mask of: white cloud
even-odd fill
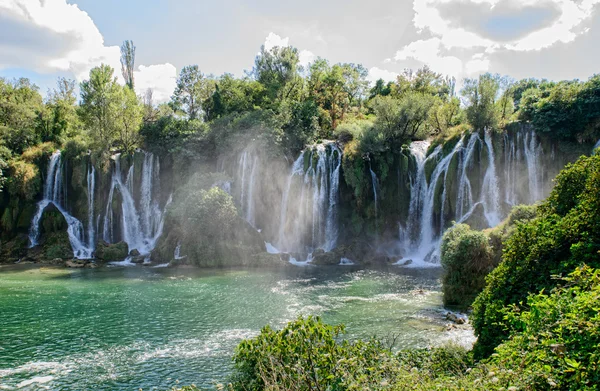
[[[176,86],[177,75],[177,71],[174,65],[167,63],[165,64],[154,65],[148,66],[140,65],[137,71],[134,72],[135,88],[137,94],[143,96],[150,87],[153,91],[153,97],[154,103],[158,104],[168,102]]]
[[[383,69],[376,67],[371,67],[368,73],[367,80],[373,83],[382,78],[384,81],[395,81],[399,75],[398,73]]]
[[[499,51],[520,52],[539,50],[550,47],[558,43],[569,43],[588,31],[585,25],[593,16],[595,6],[600,3],[600,0],[583,0],[578,2],[571,0],[413,0],[414,15],[413,23],[419,33],[430,37],[414,41],[406,45],[397,52],[393,60],[397,62],[413,59],[428,65],[435,71],[459,77],[485,72],[490,70],[489,55]],[[481,34],[475,27],[476,21],[470,26],[464,23],[457,23],[453,19],[460,10],[459,6],[470,5],[487,5],[492,15],[500,6],[514,10],[515,14],[527,7],[553,8],[557,11],[558,16],[544,26],[531,26],[528,32],[508,40],[492,39]],[[454,10],[450,15],[446,15],[441,12],[442,8]],[[510,20],[499,23],[510,23]]]
[[[30,69],[37,72],[46,73],[61,71],[70,73],[79,81],[86,79],[91,69],[103,63],[115,68],[115,74],[122,84],[123,80],[120,70],[120,48],[116,46],[105,46],[103,37],[90,16],[75,4],[67,4],[66,0],[0,0],[0,34],[3,38],[0,42],[0,69],[9,67]],[[138,85],[156,89],[155,96],[170,95],[172,91],[166,91],[173,85],[170,81],[174,68],[170,63],[161,65],[141,66],[135,75],[139,78]]]
[[[276,34],[272,32],[270,32],[268,36],[266,38],[264,43],[264,47],[266,51],[270,50],[274,47],[285,47],[289,46],[289,37],[287,37],[283,38]]]
[[[441,54],[442,41],[438,38],[430,38],[432,39],[414,41],[396,53],[394,60],[399,61],[403,61],[409,59],[413,59],[419,61],[428,65],[433,71],[456,77],[462,73],[463,63],[459,58],[452,56],[445,56]]]
[[[306,67],[316,59],[316,55],[310,51],[306,50],[302,50],[299,54],[299,64],[302,66]]]

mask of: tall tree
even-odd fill
[[[128,88],[123,88],[120,94],[115,124],[116,128],[116,143],[120,150],[128,153],[133,152],[138,145],[140,138],[139,130],[142,124],[143,114],[143,109],[134,91]]]
[[[80,86],[81,94],[81,102],[80,106],[81,116],[90,134],[92,140],[97,147],[104,151],[108,151],[113,144],[116,134],[116,119],[119,107],[119,103],[121,98],[122,87],[117,83],[117,79],[114,75],[114,70],[108,65],[102,64],[101,66],[94,68],[90,71],[90,79],[82,82]]]
[[[215,88],[216,82],[211,76],[206,76],[202,73],[197,65],[184,66],[180,73],[172,99],[172,105],[175,110],[183,111],[189,119],[199,119],[202,114],[204,102],[211,98]]]
[[[267,51],[263,45],[260,52],[255,59],[255,65],[252,73],[256,80],[265,86],[268,98],[272,101],[289,99],[296,91],[297,93],[302,85],[303,80],[298,73],[299,54],[297,49],[293,47],[274,47]]]
[[[131,90],[134,90],[134,76],[135,54],[136,48],[131,40],[125,40],[120,48],[121,52],[121,58],[120,58],[122,74],[126,84]]]
[[[48,93],[46,104],[46,111],[44,121],[45,134],[42,136],[45,141],[53,141],[60,142],[63,137],[72,137],[80,131],[81,123],[77,112],[75,86],[75,80],[59,77],[57,81],[57,87]]]
[[[19,153],[24,149],[40,140],[40,135],[38,131],[40,113],[44,110],[42,98],[38,91],[38,87],[25,78],[9,81],[0,77],[0,138],[8,148],[14,152]]]
[[[466,112],[468,121],[477,131],[485,128],[494,128],[498,126],[500,116],[496,102],[499,94],[500,86],[499,76],[487,73],[479,76],[479,79],[466,79],[463,86],[462,94],[466,100],[467,106]]]

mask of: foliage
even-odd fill
[[[36,165],[20,160],[12,160],[9,164],[9,176],[7,180],[7,187],[10,195],[19,198],[30,201],[34,199],[42,187],[42,182],[39,169]]]
[[[15,153],[19,154],[26,148],[35,144],[41,140],[38,130],[40,126],[39,121],[39,115],[43,109],[43,102],[36,85],[30,83],[28,79],[22,78],[17,80],[9,81],[0,77],[0,140],[2,144]]]
[[[556,83],[543,82],[538,85],[533,85],[522,93],[519,117],[525,121],[531,121],[538,131],[554,134],[557,138],[596,142],[600,135],[599,121],[600,117],[600,75],[595,75],[585,82],[569,81],[564,81]]]
[[[495,227],[485,231],[489,238],[493,253],[494,261],[493,259],[494,266],[500,263],[505,243],[515,230],[519,223],[524,223],[534,219],[537,215],[537,205],[518,205],[513,207],[508,217]]]
[[[563,285],[553,289],[549,294],[544,292],[530,295],[528,299],[528,309],[522,312],[516,305],[511,308],[515,310],[507,315],[512,327],[517,333],[507,342],[498,347],[493,361],[503,366],[516,369],[525,365],[520,381],[537,389],[547,389],[554,388],[563,390],[594,389],[600,384],[600,309],[600,270],[585,266],[577,269],[559,283]]]
[[[508,308],[512,305],[524,310],[529,305],[526,300],[529,293],[549,290],[561,284],[560,280],[552,279],[553,275],[566,275],[584,262],[593,267],[600,267],[598,252],[600,248],[600,222],[597,218],[600,214],[600,200],[597,193],[600,183],[600,156],[595,155],[590,157],[582,157],[576,163],[568,165],[556,178],[556,184],[549,198],[538,207],[538,218],[519,225],[506,242],[501,264],[487,277],[487,286],[474,303],[473,323],[478,340],[474,351],[478,357],[489,356],[498,344],[505,340],[512,326],[506,319]]]
[[[492,252],[488,238],[484,233],[472,230],[465,224],[456,224],[444,233],[441,248],[441,263],[444,270],[442,281],[442,288],[445,305],[455,305],[463,310],[469,307],[475,298],[483,289],[485,285],[485,278],[495,265],[493,261]]]
[[[372,387],[377,387],[394,372],[391,353],[374,340],[366,342],[360,341],[350,342],[340,338],[344,331],[344,326],[330,326],[323,323],[319,317],[300,317],[277,332],[268,326],[263,328],[258,336],[252,339],[242,341],[237,348],[234,356],[235,370],[232,384],[234,390],[360,390]]]
[[[172,100],[172,106],[174,110],[183,112],[189,120],[201,119],[203,115],[210,116],[210,113],[206,112],[205,102],[209,101],[215,89],[215,79],[202,73],[197,65],[191,65],[183,67],[178,78]]]
[[[86,80],[81,83],[81,100],[80,111],[82,119],[89,132],[95,148],[104,151],[108,151],[112,145],[117,133],[117,120],[119,105],[121,99],[122,89],[117,83],[117,79],[114,75],[114,70],[109,66],[104,64],[99,67],[93,68],[90,72],[90,79]]]
[[[142,122],[143,113],[142,108],[134,91],[129,88],[122,89],[122,95],[120,100],[115,123],[117,130],[117,136],[115,143],[123,153],[132,153],[138,145],[140,141],[140,136],[139,132]]]
[[[494,129],[498,127],[500,118],[500,114],[497,109],[496,101],[499,95],[500,87],[499,76],[488,74],[479,75],[479,79],[466,79],[464,83],[462,94],[468,105],[466,111],[466,115],[469,122],[476,130],[481,130],[486,128],[490,128]]]

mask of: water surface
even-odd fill
[[[318,268],[312,267],[281,270],[212,270],[152,268],[114,268],[90,270],[5,266],[0,268],[0,389],[121,390],[142,390],[168,389],[178,383],[206,386],[225,380],[231,368],[230,360],[234,349],[241,339],[256,335],[264,324],[280,327],[301,314],[321,315],[328,323],[345,323],[349,338],[398,336],[397,345],[401,347],[424,347],[454,340],[463,343],[472,343],[472,332],[466,328],[446,330],[439,288],[439,269],[368,271],[348,267]]]

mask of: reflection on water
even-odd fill
[[[0,388],[81,390],[86,389],[106,390],[121,389],[167,389],[177,383],[210,386],[213,381],[224,381],[230,369],[230,358],[234,348],[241,339],[256,335],[266,323],[278,328],[301,314],[321,315],[326,322],[347,324],[347,338],[399,335],[398,346],[403,348],[435,345],[452,340],[465,344],[473,343],[472,331],[465,327],[446,330],[439,288],[439,270],[405,270],[365,271],[350,266],[327,268],[294,268],[282,270],[210,270],[188,269],[115,268],[95,270],[75,270],[27,267],[0,267]]]

